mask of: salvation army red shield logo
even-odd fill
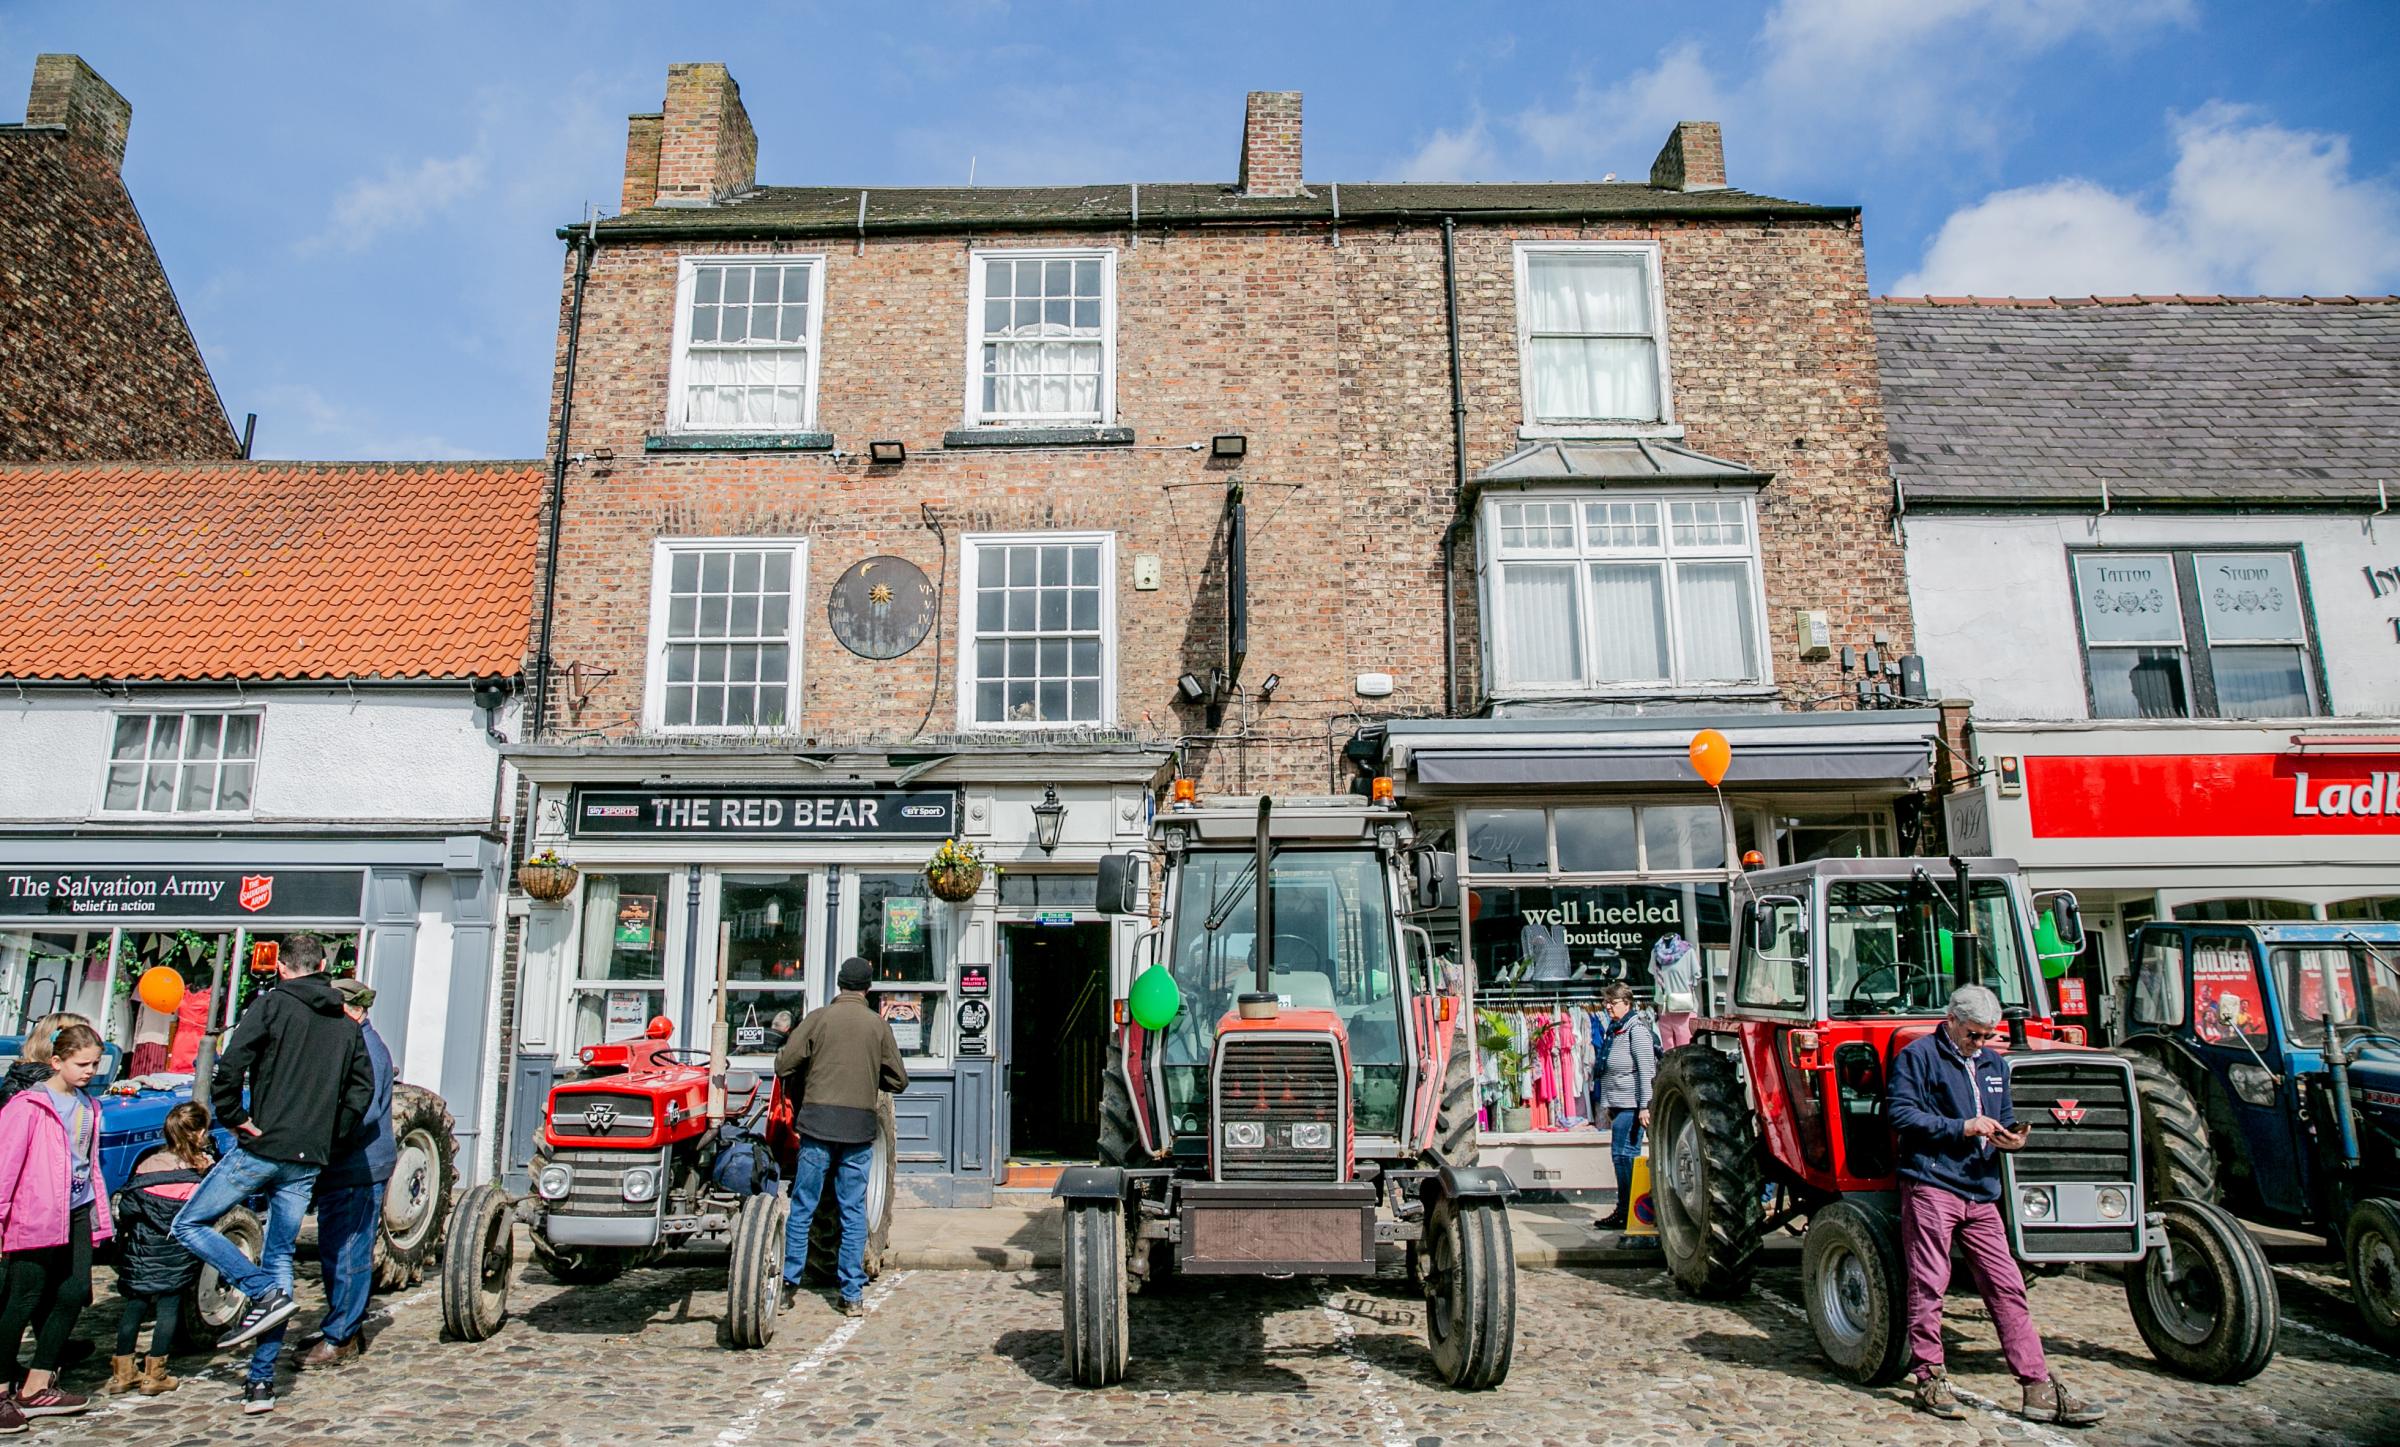
[[[263,910],[270,904],[273,890],[273,876],[242,876],[237,896],[237,902],[242,909],[253,912]]]

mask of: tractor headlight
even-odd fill
[[[1252,1121],[1226,1122],[1223,1128],[1223,1138],[1226,1148],[1261,1148],[1264,1143],[1263,1123]]]
[[[636,1167],[626,1171],[622,1177],[621,1194],[627,1202],[638,1203],[650,1201],[655,1198],[658,1188],[658,1172],[654,1167]]]
[[[2126,1191],[2116,1187],[2102,1187],[2097,1194],[2097,1205],[2099,1213],[2103,1218],[2111,1221],[2123,1219],[2127,1214],[2130,1202]]]
[[[536,1177],[536,1191],[543,1199],[555,1201],[567,1197],[573,1182],[573,1172],[571,1167],[563,1163],[554,1163],[544,1167]]]
[[[1305,1122],[1292,1125],[1290,1133],[1291,1144],[1295,1149],[1310,1150],[1328,1150],[1332,1148],[1333,1141],[1331,1124],[1327,1122]]]
[[[1199,1119],[1196,1114],[1186,1113],[1177,1119],[1175,1127],[1178,1132],[1189,1134],[1198,1133],[1201,1129]]]
[[[2054,1213],[2055,1203],[2053,1192],[2048,1187],[2026,1187],[2019,1191],[2019,1207],[2022,1215],[2028,1219],[2038,1221],[2050,1219]]]

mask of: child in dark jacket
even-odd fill
[[[165,1142],[144,1154],[114,1200],[121,1252],[116,1270],[122,1302],[110,1380],[104,1390],[114,1395],[136,1389],[145,1396],[174,1391],[179,1383],[166,1370],[174,1346],[183,1296],[198,1276],[199,1262],[169,1235],[174,1218],[215,1163],[209,1149],[209,1118],[204,1108],[188,1101],[175,1106],[165,1118]],[[135,1353],[141,1325],[155,1313],[150,1353],[136,1365]]]

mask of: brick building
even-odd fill
[[[1735,736],[1734,812],[1742,841],[1781,856],[1894,843],[1926,779],[1933,723],[1923,711],[1851,712],[1841,644],[1897,657],[1909,644],[1856,210],[1767,198],[1728,187],[1715,125],[1679,125],[1647,181],[1489,186],[1305,181],[1298,95],[1251,96],[1234,182],[948,189],[759,186],[754,132],[723,66],[674,65],[661,112],[629,121],[622,214],[568,232],[555,427],[565,431],[537,679],[539,735],[513,754],[533,784],[531,838],[572,854],[584,884],[563,906],[528,908],[515,1022],[514,1166],[558,1057],[664,1011],[703,1045],[712,1019],[754,1060],[851,952],[869,956],[919,1073],[901,1108],[903,1188],[929,1201],[986,1199],[1008,1153],[1088,1151],[1101,1024],[1136,933],[1091,912],[1093,860],[1139,842],[1156,789],[1175,772],[1214,792],[1340,792],[1375,765],[1474,868],[1532,820],[1545,843],[1494,889],[1662,892],[1687,938],[1723,911],[1716,807],[1673,756],[1709,722]],[[1497,998],[1577,1002],[1614,969],[1646,981],[1652,942],[1559,941],[1574,982],[1512,986],[1522,945],[1452,925]],[[1006,869],[960,910],[922,898],[924,856],[956,832]],[[1656,842],[1554,859],[1552,828]]]
[[[38,55],[23,124],[0,125],[0,462],[120,458],[231,459],[240,451],[222,403],[120,171],[130,125],[131,105],[76,55]]]

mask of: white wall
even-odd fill
[[[354,696],[346,690],[251,689],[246,704],[262,710],[261,754],[251,819],[258,822],[486,821],[491,815],[497,760],[493,743],[466,687],[435,690],[363,689]],[[23,698],[0,692],[0,819],[18,823],[77,822],[97,817],[114,715],[245,703],[233,692],[135,689],[132,699],[106,698],[85,690],[29,690]]]
[[[1972,698],[1978,718],[2068,720],[2089,715],[2067,557],[2068,547],[2148,547],[2297,544],[2301,554],[2334,714],[2359,717],[2400,715],[2400,590],[2387,582],[2381,597],[2369,583],[2368,568],[2400,572],[2400,513],[2376,522],[2353,515],[2262,514],[2235,516],[1911,514],[1905,521],[1906,559],[1917,644],[1936,695]]]

